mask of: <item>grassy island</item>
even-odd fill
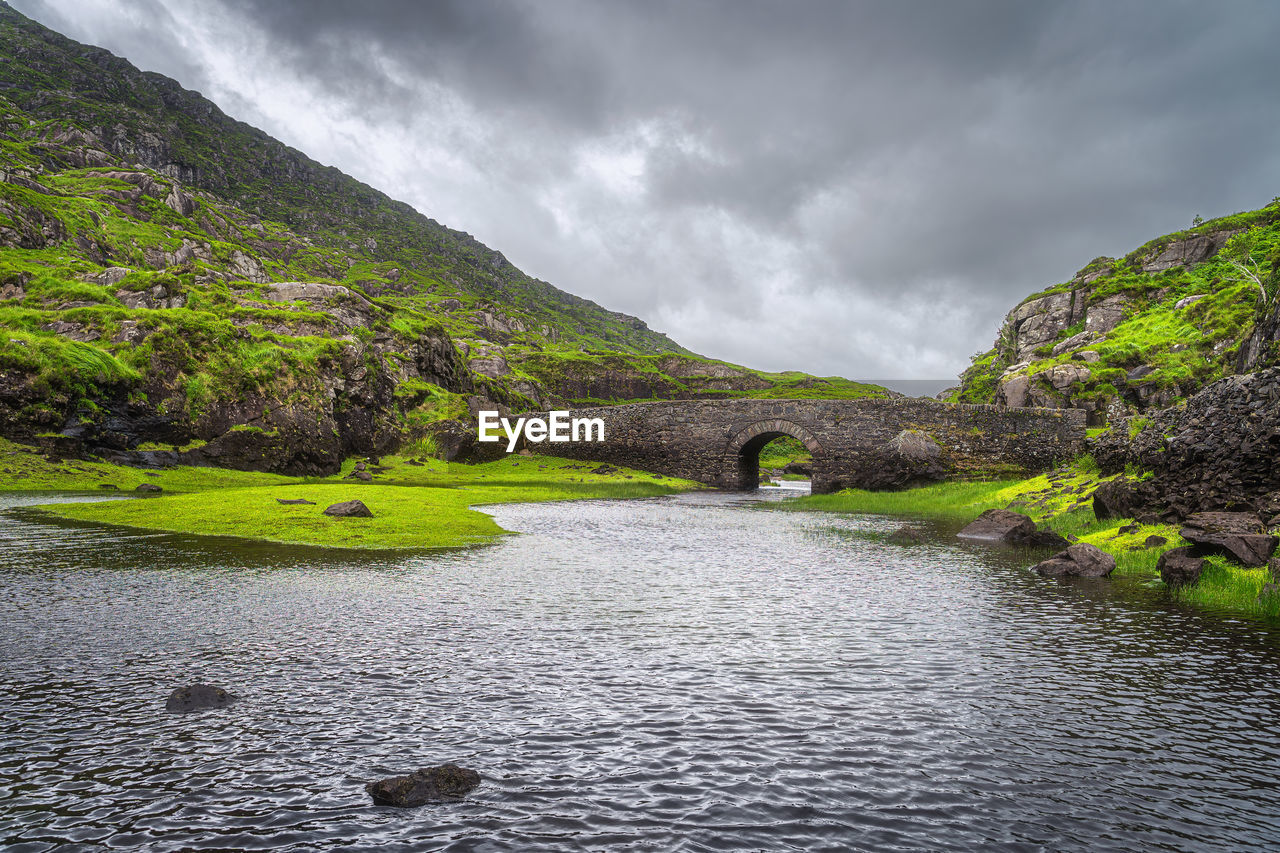
[[[5,490],[89,491],[121,495],[119,500],[44,505],[38,508],[55,517],[163,531],[236,537],[283,543],[366,549],[457,547],[482,543],[507,533],[487,515],[470,508],[477,505],[599,498],[651,497],[699,487],[693,482],[627,469],[548,457],[514,456],[480,466],[449,463],[427,457],[389,456],[370,468],[371,483],[348,478],[358,462],[349,459],[339,474],[326,478],[303,478],[211,468],[178,467],[149,470],[79,460],[49,461],[30,448],[0,440],[0,466]],[[365,502],[373,518],[332,518],[322,514],[327,505],[357,499]],[[148,482],[164,490],[155,497],[136,499],[137,487]],[[279,500],[311,500],[309,504],[281,504]]]

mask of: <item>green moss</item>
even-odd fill
[[[476,505],[598,498],[652,497],[698,486],[694,483],[626,469],[595,475],[591,465],[544,457],[509,457],[487,465],[469,466],[432,461],[420,466],[408,465],[405,457],[384,458],[384,470],[373,484],[341,480],[355,465],[350,459],[340,475],[319,481],[225,472],[235,485],[212,486],[187,494],[166,494],[150,499],[47,505],[40,509],[62,518],[201,535],[222,535],[276,542],[365,549],[459,547],[487,541],[505,533],[488,516],[469,508]],[[374,518],[330,518],[321,512],[328,504],[359,499],[369,507]],[[187,485],[208,485],[206,469],[191,469],[176,476]],[[276,499],[310,499],[316,505],[281,505]],[[251,484],[254,478],[273,478],[268,485]],[[144,480],[164,485],[163,477]]]

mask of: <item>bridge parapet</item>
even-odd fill
[[[758,399],[669,401],[570,410],[573,418],[600,418],[605,424],[604,442],[528,445],[537,451],[563,457],[605,462],[691,479],[724,488],[754,488],[758,478],[757,453],[765,443],[783,434],[800,439],[813,455],[813,491],[828,492],[844,488],[899,488],[912,482],[913,462],[900,451],[899,435],[910,430],[927,436],[940,452],[938,463],[952,477],[988,472],[1041,471],[1085,451],[1085,412],[1066,409],[1009,408],[990,405],[944,403],[924,398],[850,400]]]

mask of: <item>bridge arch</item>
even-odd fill
[[[812,455],[816,464],[823,451],[821,444],[809,430],[789,420],[775,418],[756,422],[738,431],[730,440],[726,448],[727,461],[734,471],[737,489],[754,490],[759,486],[759,453],[764,446],[779,437],[789,436],[802,442]]]

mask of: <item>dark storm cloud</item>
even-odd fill
[[[1263,3],[793,2],[659,0],[625,3],[568,0],[345,3],[334,0],[214,0],[194,24],[166,0],[144,36],[111,12],[115,1],[27,0],[83,40],[96,41],[192,85],[206,81],[289,141],[480,237],[535,274],[607,305],[639,314],[696,350],[761,366],[858,375],[951,373],[990,339],[1005,309],[1031,291],[1064,279],[1096,255],[1122,253],[1201,214],[1208,216],[1259,206],[1280,191],[1280,124],[1275,82],[1280,71],[1280,5]],[[313,116],[248,91],[265,79],[287,79],[335,116],[329,131]],[[363,141],[399,126],[374,158]]]

